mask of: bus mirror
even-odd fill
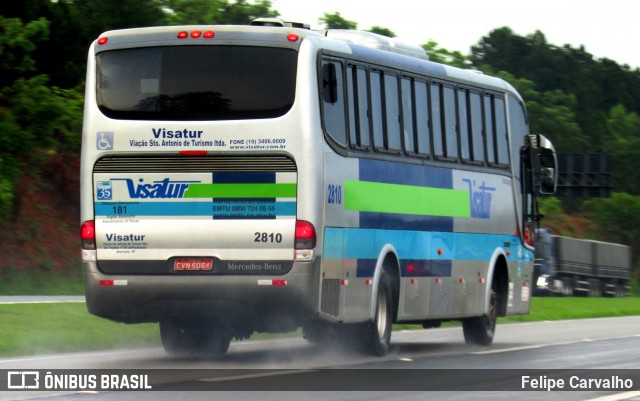
[[[335,104],[338,100],[338,87],[336,67],[334,63],[327,63],[322,66],[322,71],[323,99],[325,103]]]
[[[552,143],[545,136],[537,134],[537,153],[539,170],[537,184],[537,188],[540,195],[550,195],[555,193],[557,182],[557,160],[555,150]]]

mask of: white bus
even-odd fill
[[[290,23],[264,21],[257,24],[282,26],[176,26],[107,31],[89,49],[81,169],[82,257],[88,309],[92,314],[123,323],[158,322],[164,347],[170,354],[225,354],[231,340],[247,338],[255,332],[287,332],[301,327],[307,340],[327,343],[344,338],[374,354],[384,355],[389,347],[393,322],[409,322],[436,328],[442,321],[462,320],[465,341],[487,345],[492,342],[497,316],[528,313],[530,304],[537,194],[555,190],[555,156],[552,145],[541,135],[530,135],[522,99],[510,85],[497,78],[430,62],[422,49],[366,32],[331,30],[315,32]]]

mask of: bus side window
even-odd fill
[[[341,145],[346,146],[346,121],[343,72],[342,64],[335,62],[325,62],[322,67],[322,83],[323,105],[323,118],[325,129],[332,139]]]
[[[457,159],[458,157],[458,151],[457,138],[458,134],[456,128],[456,106],[455,93],[453,88],[445,85],[443,93],[444,123],[445,156],[448,158]]]
[[[492,96],[488,94],[484,96],[484,127],[485,131],[486,151],[487,161],[490,163],[497,163],[495,143],[494,118],[493,105],[493,101]]]
[[[414,125],[414,113],[413,96],[414,98],[412,81],[413,80],[407,77],[403,77],[401,82],[402,96],[403,131],[405,150],[408,154],[414,154],[418,153],[416,147]]]
[[[485,143],[483,136],[482,102],[480,93],[472,92],[470,94],[471,124],[472,140],[473,160],[477,162],[483,162],[485,159],[484,147]]]
[[[338,92],[337,71],[336,64],[328,62],[323,65],[322,72],[322,76],[323,98],[324,102],[330,104],[335,104],[338,99]]]
[[[467,90],[463,89],[458,89],[458,117],[459,139],[461,154],[463,160],[471,160],[471,154],[469,132],[469,117],[467,99]]]
[[[370,70],[370,78],[371,112],[371,116],[372,122],[374,147],[377,149],[384,149],[384,133],[382,100],[382,72],[374,70]]]
[[[442,127],[441,120],[442,122],[441,109],[441,85],[433,82],[430,86],[430,94],[431,116],[432,132],[433,148],[435,156],[445,156],[444,145],[442,135]]]
[[[398,90],[398,81],[397,76],[388,73],[384,73],[384,96],[386,139],[385,147],[387,150],[396,151],[401,149],[400,126],[400,112]]]
[[[507,131],[507,125],[505,103],[504,99],[497,98],[495,99],[496,127],[496,139],[498,163],[505,165],[509,165],[509,155]]]
[[[418,146],[418,153],[424,156],[431,156],[431,143],[429,127],[430,113],[429,105],[428,101],[427,84],[421,81],[415,81],[416,122]]]

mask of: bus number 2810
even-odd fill
[[[260,242],[267,243],[265,242],[276,243],[281,243],[283,238],[281,233],[254,232],[254,242]]]
[[[327,201],[328,204],[336,204],[338,205],[342,203],[342,189],[340,185],[329,184],[327,190],[328,194]]]

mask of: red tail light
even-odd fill
[[[96,249],[95,236],[95,225],[94,221],[86,221],[82,223],[81,229],[81,233],[82,249],[94,250]]]
[[[315,230],[314,226],[310,223],[306,221],[300,220],[296,221],[295,240],[295,249],[311,249],[315,248],[317,239]]]
[[[177,33],[177,38],[182,39],[186,39],[190,37],[196,39],[202,37],[207,39],[211,39],[215,37],[215,32],[211,30],[203,31],[205,32],[198,30],[194,30],[190,32],[186,31],[181,31]]]

